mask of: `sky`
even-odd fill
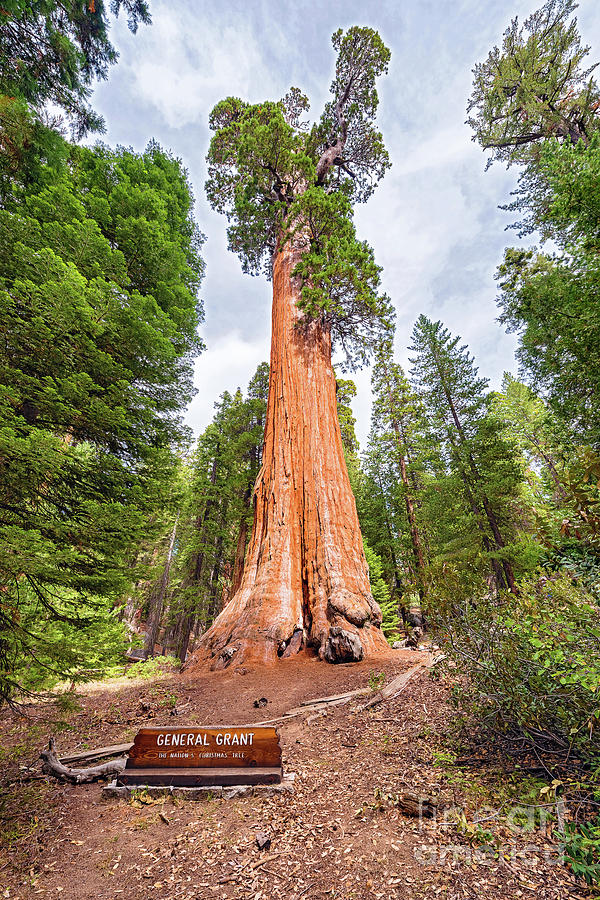
[[[105,142],[142,151],[152,137],[184,161],[196,199],[196,219],[207,239],[204,248],[206,273],[201,292],[206,316],[200,332],[206,346],[194,370],[197,393],[187,412],[187,422],[198,435],[212,419],[214,403],[224,390],[245,389],[259,362],[269,359],[271,286],[264,277],[243,275],[239,258],[227,250],[226,219],[211,210],[204,195],[209,112],[220,99],[233,95],[252,102],[283,97],[291,86],[300,87],[311,99],[311,115],[317,120],[327,99],[335,61],[330,35],[339,28],[365,24],[378,30],[392,53],[389,73],[379,80],[380,111],[377,118],[393,165],[367,204],[357,207],[355,218],[358,236],[373,246],[378,264],[383,267],[382,286],[396,307],[396,358],[408,368],[412,325],[421,313],[444,324],[467,344],[492,388],[499,388],[504,371],[517,371],[514,355],[517,340],[497,323],[495,272],[506,246],[519,243],[515,233],[505,229],[513,219],[498,206],[508,201],[519,171],[495,164],[485,172],[486,154],[471,141],[471,130],[464,124],[473,64],[483,60],[516,14],[521,20],[538,7],[534,0],[327,0],[149,0],[153,23],[131,35],[123,17],[113,23],[111,37],[121,57],[94,93],[92,104],[106,119]],[[359,393],[353,404],[358,439],[364,447],[370,424],[370,370],[366,367],[352,375]],[[600,59],[600,5],[594,0],[582,0],[577,13],[583,41],[591,46],[590,60]]]

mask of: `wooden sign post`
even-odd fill
[[[253,726],[211,727],[207,728],[175,726],[142,728],[137,734],[123,771],[117,778],[117,785],[136,785],[213,786],[269,784],[279,784],[282,780],[281,750],[276,728]]]

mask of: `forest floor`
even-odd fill
[[[428,656],[418,651],[390,651],[390,656],[357,664],[332,666],[305,657],[281,661],[277,668],[240,674],[193,672],[134,682],[123,679],[79,689],[76,704],[37,704],[26,709],[27,719],[5,709],[0,726],[0,898],[53,897],[62,900],[234,900],[402,898],[406,900],[476,898],[556,900],[591,896],[559,861],[560,849],[553,838],[556,820],[527,827],[531,804],[540,804],[540,783],[509,775],[500,768],[474,770],[459,765],[447,730],[454,713],[449,704],[449,683],[424,666],[398,697],[359,712],[360,699],[315,718],[313,711],[279,725],[285,772],[297,775],[293,794],[193,800],[169,798],[103,799],[100,784],[64,786],[41,776],[37,756],[54,734],[61,754],[132,740],[139,727],[150,724],[241,724],[275,718],[303,701],[374,684],[383,672],[387,681]],[[437,801],[437,817],[422,820],[402,814],[394,799],[406,791]],[[268,832],[272,842],[269,850],[258,851],[255,838],[258,832]],[[169,710],[189,702],[184,715],[174,718]],[[255,709],[254,699],[267,697],[267,707]]]

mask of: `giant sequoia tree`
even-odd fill
[[[301,121],[309,101],[296,87],[281,101],[252,104],[230,97],[216,105],[209,120],[214,133],[209,152],[208,197],[214,208],[229,217],[229,247],[240,255],[245,272],[265,271],[273,281],[272,341],[269,392],[263,461],[255,488],[255,517],[241,587],[206,635],[202,645],[219,666],[245,659],[268,662],[310,644],[328,661],[355,660],[386,645],[380,629],[381,613],[372,597],[355,504],[348,478],[336,410],[336,382],[331,363],[332,342],[337,342],[352,364],[366,358],[376,336],[386,327],[387,301],[378,295],[379,271],[370,248],[356,238],[352,220],[352,203],[366,201],[390,163],[374,121],[378,103],[375,81],[387,68],[390,53],[372,29],[355,27],[332,36],[338,58],[329,101],[319,121],[310,126]]]

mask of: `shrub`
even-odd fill
[[[522,580],[519,597],[512,594],[465,603],[440,617],[441,635],[445,650],[455,666],[461,686],[455,695],[463,708],[498,737],[517,738],[521,744],[537,751],[562,751],[565,758],[575,749],[581,758],[590,759],[600,751],[600,616],[593,597],[563,572],[557,577]]]
[[[180,660],[172,656],[156,656],[145,660],[141,660],[130,666],[125,674],[127,678],[140,678],[149,679],[159,677],[168,674],[172,669],[181,667]]]
[[[574,874],[584,879],[588,885],[600,884],[600,814],[591,821],[579,824],[573,822],[565,825],[564,850],[566,860]]]

